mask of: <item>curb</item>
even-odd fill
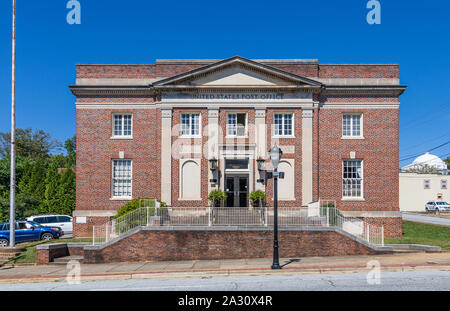
[[[281,270],[273,270],[269,268],[248,268],[226,269],[195,269],[187,271],[185,270],[159,271],[126,272],[112,273],[102,273],[81,275],[81,281],[121,280],[132,279],[172,278],[195,277],[221,277],[236,275],[263,275],[286,274],[315,274],[338,273],[360,273],[370,269],[365,265],[356,265],[350,266],[318,266],[296,267],[286,267]],[[450,262],[446,263],[435,263],[431,262],[422,264],[401,264],[381,265],[382,272],[399,272],[423,270],[438,270],[450,271]],[[0,284],[21,283],[60,282],[65,281],[67,275],[48,275],[46,276],[29,276],[4,278],[0,278]]]

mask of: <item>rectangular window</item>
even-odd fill
[[[112,175],[112,187],[113,197],[118,197],[131,198],[132,194],[132,160],[113,160]]]
[[[361,160],[343,160],[343,198],[362,198],[363,190],[362,162]]]
[[[441,189],[447,189],[447,180],[441,180]]]
[[[200,134],[200,114],[198,113],[182,113],[181,116],[181,136],[199,136]]]
[[[114,114],[113,117],[113,137],[131,137],[132,135],[132,115],[130,114]]]
[[[424,189],[430,189],[430,180],[424,180]]]
[[[246,136],[246,120],[247,118],[246,113],[231,113],[227,115],[227,136],[236,136],[241,137]]]
[[[293,135],[292,128],[293,128],[292,123],[292,116],[294,116],[290,113],[285,113],[281,114],[277,113],[278,114],[274,114],[274,136],[291,136]]]
[[[345,137],[362,137],[362,115],[360,114],[345,114],[343,115],[342,126],[342,136]]]

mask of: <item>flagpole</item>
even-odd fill
[[[12,5],[13,14],[12,29],[12,84],[11,107],[11,140],[10,163],[11,163],[10,170],[10,236],[10,247],[15,247],[15,79],[16,71],[15,73],[16,41],[16,0],[13,0]]]

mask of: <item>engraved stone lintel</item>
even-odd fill
[[[291,145],[286,145],[284,146],[280,146],[278,147],[282,150],[283,154],[294,154],[295,152],[295,146]]]

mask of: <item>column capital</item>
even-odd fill
[[[217,108],[208,108],[208,117],[211,118],[218,118],[219,116],[219,109]]]
[[[302,118],[313,118],[313,111],[315,110],[311,109],[302,109]]]
[[[172,118],[172,109],[170,108],[162,108],[161,111],[161,117],[164,118]]]
[[[265,118],[266,114],[266,109],[255,109],[255,117],[258,118]]]

